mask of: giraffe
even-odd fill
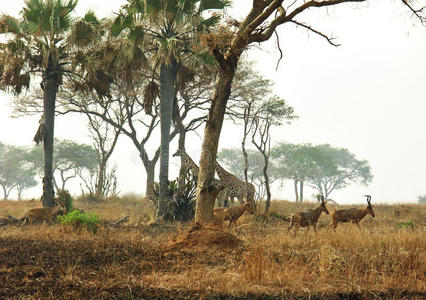
[[[221,181],[226,183],[226,187],[227,196],[226,198],[230,197],[232,199],[236,196],[240,202],[243,203],[245,198],[247,202],[254,202],[255,189],[254,185],[250,183],[247,183],[247,190],[246,187],[246,182],[239,179],[234,175],[228,172],[216,161],[215,165],[216,171]]]
[[[183,157],[183,162],[185,166],[189,169],[197,179],[198,181],[199,168],[198,166],[192,159],[184,150],[180,149],[178,149],[176,153],[173,154],[173,157],[179,156]],[[222,181],[217,179],[214,179],[214,186],[218,189],[220,190],[219,194],[217,195],[218,203],[225,203],[226,187]]]

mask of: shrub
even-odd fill
[[[67,214],[68,213],[74,210],[73,203],[73,199],[70,193],[66,190],[63,190],[61,189],[57,191],[57,198],[58,204],[59,204],[66,209]]]
[[[180,221],[185,222],[193,219],[195,214],[195,202],[197,182],[196,178],[187,173],[184,182],[180,184],[178,179],[169,181],[168,185],[168,189],[167,196],[169,198],[168,205],[164,218],[165,221]],[[155,183],[153,195],[151,201],[156,207],[159,197],[159,190],[160,188],[158,183]]]
[[[408,220],[410,221],[398,223],[397,226],[400,228],[411,228],[411,229],[415,227],[414,221],[412,220]]]
[[[58,216],[57,218],[61,225],[70,225],[76,228],[79,228],[86,227],[87,230],[93,233],[96,233],[99,225],[100,224],[100,220],[98,215],[91,213],[85,213],[78,210],[75,210],[63,216]]]

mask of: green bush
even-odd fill
[[[93,213],[85,213],[78,210],[75,210],[63,216],[58,216],[57,218],[61,225],[71,225],[76,228],[79,228],[86,227],[87,230],[93,233],[96,233],[98,229],[99,223],[100,225],[100,220],[98,215]]]
[[[68,213],[74,210],[73,203],[73,198],[70,193],[66,190],[63,190],[61,189],[57,191],[57,200],[62,207],[65,207],[67,213]]]
[[[165,221],[178,221],[185,222],[193,219],[195,215],[195,201],[196,195],[197,181],[195,177],[188,172],[186,174],[184,182],[180,184],[178,179],[169,181],[167,188],[168,190],[166,196],[168,198],[167,205],[163,217]],[[156,206],[159,198],[160,191],[160,187],[158,183],[154,183],[154,189],[153,194],[151,199],[152,203]]]
[[[415,227],[414,221],[412,220],[408,220],[410,221],[398,223],[397,226],[400,228],[411,228],[411,229]]]

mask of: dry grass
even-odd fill
[[[426,205],[382,205],[374,206],[376,217],[367,216],[361,222],[361,231],[351,224],[340,224],[336,232],[327,230],[329,216],[321,215],[318,234],[302,229],[296,234],[287,232],[288,223],[276,217],[243,215],[231,232],[243,242],[226,247],[219,242],[205,246],[189,243],[190,247],[166,247],[174,241],[181,241],[183,236],[188,236],[189,224],[170,224],[166,226],[147,225],[152,216],[152,208],[143,198],[136,201],[120,201],[98,204],[81,204],[85,210],[98,213],[103,219],[115,220],[129,214],[131,222],[119,228],[103,228],[96,234],[82,231],[77,233],[65,227],[41,225],[28,226],[21,229],[12,226],[0,227],[0,298],[92,298],[96,299],[165,298],[310,298],[359,298],[424,299],[426,295],[426,235]],[[315,206],[315,204],[298,204],[282,201],[274,201],[271,207],[273,213],[288,216],[293,212]],[[38,206],[39,202],[0,202],[0,214],[8,213],[19,217],[26,208]]]

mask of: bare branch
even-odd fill
[[[292,20],[289,22],[296,24],[296,25],[307,29],[307,30],[312,32],[326,39],[329,44],[336,47],[340,46],[341,44],[334,43],[333,40],[336,38],[331,37],[315,29],[310,26],[300,22],[293,20]]]

